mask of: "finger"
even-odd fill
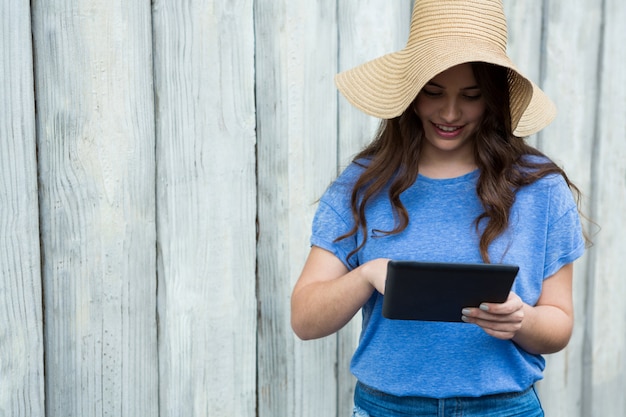
[[[498,339],[505,340],[509,340],[513,338],[517,332],[498,331],[490,329],[482,329],[489,335]]]
[[[506,326],[511,326],[510,329],[515,331],[520,328],[524,319],[524,311],[520,310],[508,315],[498,315],[487,313],[477,309],[464,309],[462,312],[462,321],[469,323],[473,323],[485,328],[489,328],[497,330],[504,329],[506,330]]]
[[[517,332],[521,329],[521,324],[517,323],[496,323],[488,321],[474,319],[468,318],[464,318],[463,321],[474,324],[478,325],[484,331],[488,334],[499,339],[510,339],[514,337]]]
[[[520,297],[513,293],[511,293],[509,297],[505,303],[482,303],[479,307],[480,310],[494,314],[504,315],[513,313],[523,308],[523,302]]]
[[[524,313],[523,309],[520,309],[507,314],[499,314],[495,313],[487,312],[483,310],[475,308],[466,308],[462,310],[462,317],[466,317],[472,321],[463,320],[469,322],[473,322],[480,320],[485,322],[502,323],[521,323],[524,318]]]

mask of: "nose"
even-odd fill
[[[458,102],[456,98],[450,97],[444,101],[440,110],[440,116],[444,122],[451,123],[459,119],[461,115],[461,109]]]

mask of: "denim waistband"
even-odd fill
[[[382,392],[358,382],[355,391],[355,405],[360,412],[359,416],[382,417],[432,416],[445,417],[455,417],[459,416],[468,417],[504,417],[509,416],[540,417],[544,415],[534,385],[521,392],[497,394],[480,397],[458,397],[442,399],[423,397],[399,397]]]

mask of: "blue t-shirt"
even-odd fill
[[[359,381],[375,389],[398,396],[422,396],[436,398],[460,396],[478,396],[524,390],[541,378],[545,363],[541,355],[530,354],[510,340],[500,340],[490,336],[473,324],[388,320],[381,315],[383,296],[376,291],[362,309],[363,322],[359,345],[352,358],[351,371]],[[453,179],[432,179],[419,175],[415,183],[400,196],[409,214],[409,225],[401,234],[385,235],[376,230],[389,231],[394,228],[394,217],[386,193],[372,200],[366,209],[368,239],[365,246],[348,262],[345,257],[362,241],[362,232],[335,243],[336,238],[350,230],[353,224],[350,202],[352,186],[364,169],[353,162],[322,196],[313,223],[312,244],[334,253],[349,269],[377,258],[437,262],[481,263],[475,219],[484,211],[476,193],[478,170]],[[543,281],[584,253],[584,243],[577,208],[571,192],[561,176],[550,175],[518,191],[510,215],[509,229],[492,243],[489,253],[492,262],[518,265],[520,269],[512,290],[530,305],[535,305],[540,295]]]

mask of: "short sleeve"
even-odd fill
[[[311,245],[319,247],[333,253],[337,258],[341,260],[348,269],[353,269],[355,261],[348,262],[348,256],[356,247],[356,239],[355,235],[337,241],[338,238],[350,231],[351,226],[327,201],[321,200],[314,218],[312,228]]]
[[[350,201],[353,185],[363,169],[361,165],[352,163],[327,190],[321,198],[313,220],[311,240],[311,245],[319,247],[333,253],[350,270],[359,265],[355,255],[348,261],[348,256],[357,246],[357,234],[341,240],[336,240],[350,231],[354,224],[350,205]]]
[[[550,197],[550,202],[549,223],[546,239],[546,250],[544,268],[544,279],[553,275],[564,266],[574,261],[583,255],[585,248],[585,242],[578,210],[570,189],[565,182],[563,178],[559,176],[551,190]]]

